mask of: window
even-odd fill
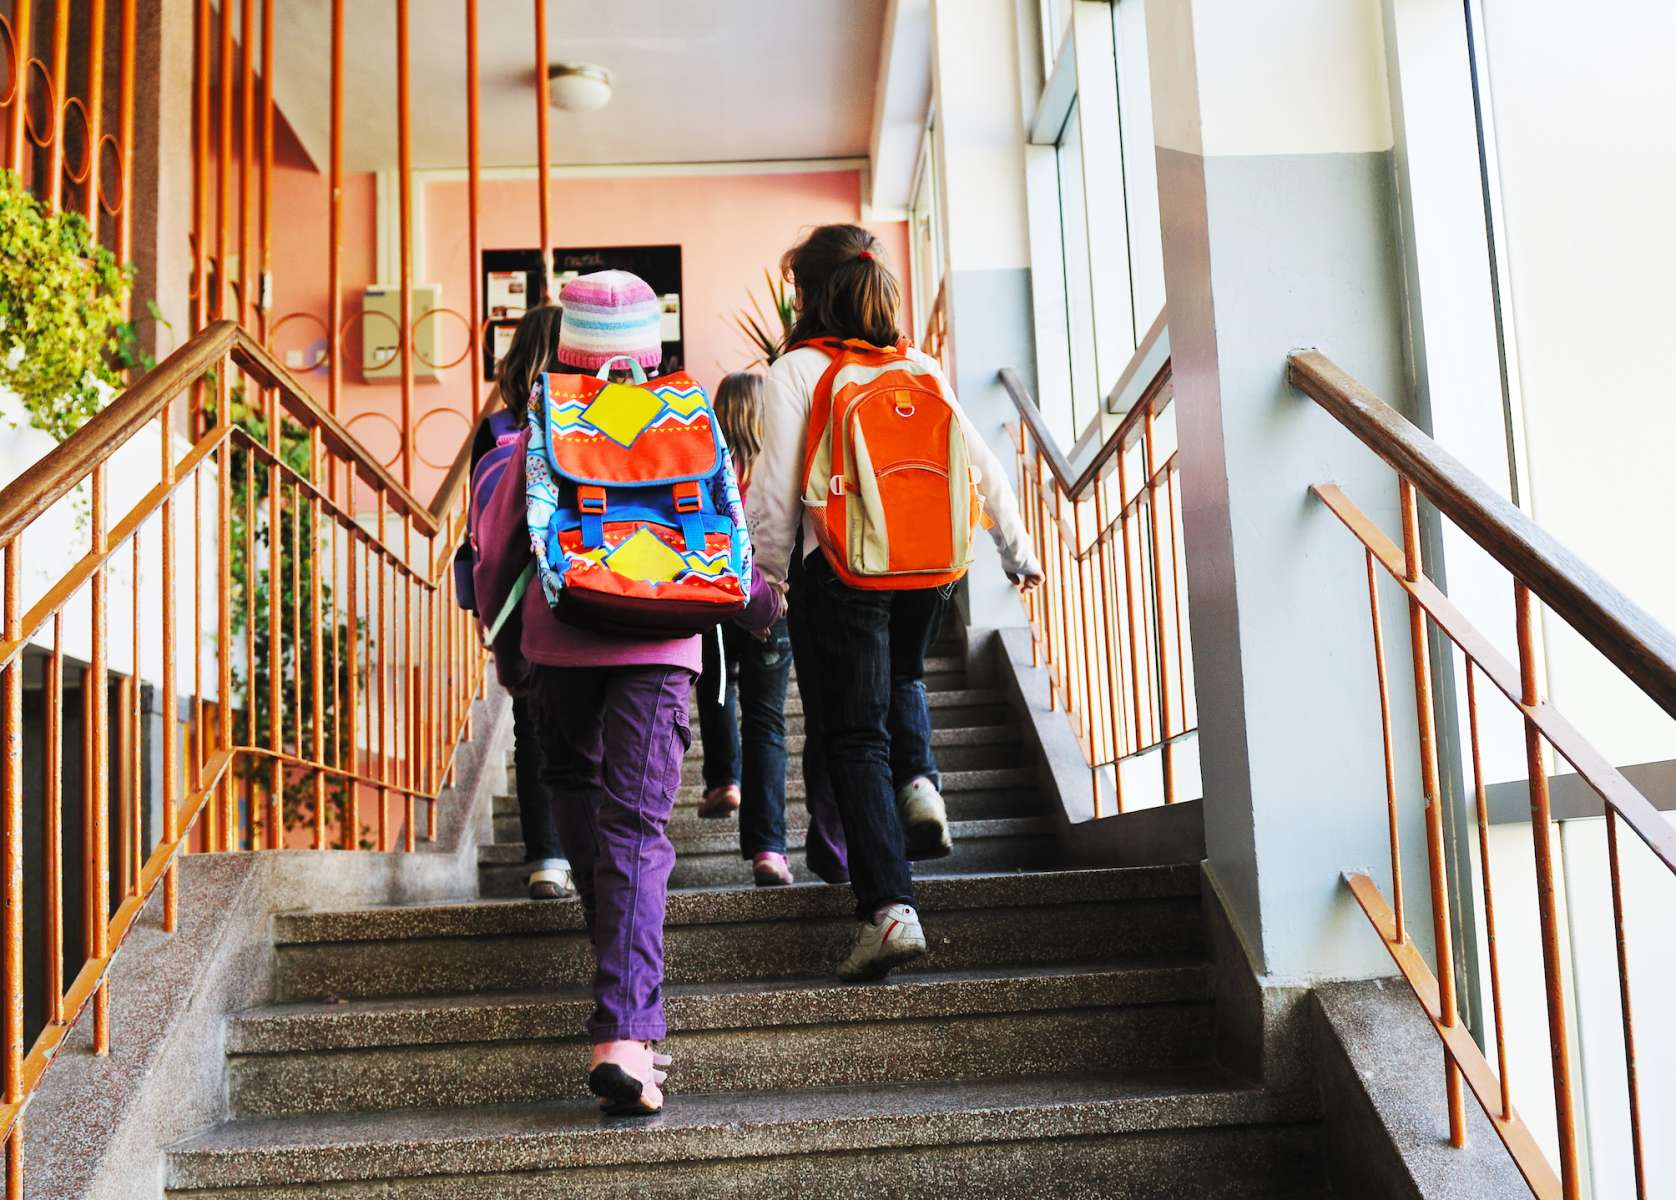
[[[934,117],[924,134],[910,205],[910,237],[912,320],[916,344],[923,345],[931,312],[938,299],[942,284],[943,246],[938,180],[935,163],[933,134],[935,123]]]
[[[1072,436],[1095,413],[1099,383],[1098,379],[1093,282],[1089,246],[1082,139],[1078,107],[1074,102],[1055,148],[1058,179],[1059,222],[1063,261],[1064,296],[1071,389]]]
[[[1031,126],[1032,154],[1052,154],[1051,169],[1028,168],[1040,390],[1044,411],[1062,414],[1057,422],[1069,442],[1094,419],[1164,306],[1164,288],[1143,0],[1064,0],[1052,10],[1069,22]]]

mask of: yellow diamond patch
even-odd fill
[[[683,556],[643,526],[607,554],[602,561],[619,575],[647,582],[666,582],[672,580],[688,568]]]
[[[673,389],[665,390],[661,394],[667,406],[682,417],[689,417],[706,406],[705,395],[699,390],[695,388],[685,394],[678,392]]]
[[[625,447],[630,447],[638,437],[664,409],[664,403],[661,398],[643,389],[622,384],[608,383],[582,414],[584,420],[613,441]]]

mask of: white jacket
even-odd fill
[[[807,428],[813,393],[831,360],[822,350],[805,346],[782,356],[771,367],[767,376],[762,449],[753,462],[745,512],[752,539],[755,568],[773,582],[784,581],[801,519],[803,526],[805,556],[819,550],[813,523],[803,511],[802,498]],[[1013,489],[999,460],[965,414],[934,359],[912,348],[908,356],[933,372],[962,423],[984,510],[993,524],[989,532],[1000,554],[1004,569],[1013,574],[1035,573],[1036,565],[1030,536],[1025,527]]]

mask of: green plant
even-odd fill
[[[764,274],[769,299],[777,324],[766,315],[758,298],[754,295],[750,296],[751,311],[741,310],[735,317],[736,326],[757,355],[749,365],[772,364],[783,351],[795,318],[794,295],[785,280],[777,278],[766,268]]]
[[[123,319],[122,308],[132,282],[132,268],[119,265],[78,213],[51,210],[23,186],[15,173],[0,170],[0,384],[17,393],[32,423],[62,443],[103,406],[102,385],[121,388],[123,368],[150,363],[138,352],[132,329]]]
[[[230,463],[230,523],[233,633],[253,649],[250,665],[233,671],[233,695],[244,704],[235,714],[235,736],[242,744],[267,746],[271,737],[269,680],[276,669],[281,685],[280,746],[302,758],[312,754],[314,711],[305,693],[300,729],[293,689],[313,679],[313,646],[307,627],[312,604],[311,569],[327,528],[312,506],[295,507],[282,480],[279,531],[280,554],[277,591],[270,569],[269,478],[265,460],[254,457],[246,484],[248,447],[235,440]],[[347,729],[337,718],[348,693],[348,639],[366,635],[364,618],[351,627],[337,610],[329,584],[322,578],[320,596],[323,747],[327,763],[343,762],[349,751]],[[313,771],[292,766],[283,772],[282,820],[287,829],[312,822],[314,801]],[[281,418],[279,460],[303,478],[312,478],[311,447],[302,427]],[[272,764],[267,761],[245,756],[238,771],[254,810],[265,815],[272,793]],[[268,444],[267,414],[246,403],[243,384],[229,388],[229,418],[257,443]],[[328,820],[341,823],[346,811],[347,785],[329,776],[325,788]],[[270,642],[269,607],[276,590],[281,618],[278,647]],[[206,420],[215,421],[214,403],[206,406]],[[247,501],[254,518],[252,527],[246,525]],[[303,627],[298,631],[293,614],[302,614]],[[370,848],[372,842],[360,835],[361,848]],[[254,612],[254,622],[247,623],[246,611]],[[369,661],[364,648],[359,661]]]

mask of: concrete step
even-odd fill
[[[1213,1067],[1191,1067],[1108,1075],[697,1096],[673,1094],[664,1115],[649,1121],[606,1119],[587,1101],[232,1121],[171,1148],[166,1181],[170,1196],[335,1200],[529,1200],[564,1197],[599,1200],[630,1195],[650,1200],[795,1195],[813,1200],[871,1194],[908,1200],[955,1195],[976,1200],[1067,1194],[1142,1200],[1311,1200],[1325,1196],[1317,1131],[1285,1105]]]
[[[998,820],[1033,816],[1041,812],[1039,791],[1035,787],[966,791],[947,794],[946,799],[949,818],[956,822]],[[678,843],[693,837],[704,837],[736,829],[737,816],[708,819],[698,819],[695,802],[678,803],[668,826],[669,837]],[[522,831],[509,797],[506,811],[495,818],[495,845],[521,845]],[[795,798],[787,804],[787,832],[807,830],[810,820],[805,801]]]
[[[526,990],[587,983],[593,971],[578,902],[511,900],[282,914],[275,917],[275,999],[280,1002]],[[921,881],[915,889],[931,948],[919,969],[933,971],[1194,957],[1202,948],[1198,869],[1184,866],[938,877]],[[849,889],[801,884],[778,889],[730,888],[673,892],[666,913],[666,978],[670,984],[826,976],[845,951],[855,928]]]
[[[1016,766],[1025,760],[1022,751],[1013,747],[1014,753],[988,756],[999,761],[999,766],[945,769],[942,773],[942,792],[949,803],[950,814],[963,794],[1015,791],[1035,791],[1041,777],[1033,766]],[[513,841],[521,835],[518,826],[518,795],[501,792],[494,800],[494,841]],[[808,798],[808,784],[804,784],[802,770],[793,762],[786,765],[786,800],[799,801]],[[681,808],[695,808],[704,797],[704,783],[683,783],[675,795],[675,812],[679,817]]]
[[[1058,847],[1051,825],[1037,818],[1014,818],[988,821],[951,822],[955,852],[946,858],[913,864],[916,876],[926,876],[1020,870],[1049,870],[1058,860]],[[678,857],[669,883],[673,889],[752,883],[750,863],[742,858],[734,821],[698,821],[682,827],[691,831],[674,838]],[[506,843],[479,848],[479,895],[496,898],[524,896],[527,872],[523,843]],[[795,874],[806,879],[810,875],[801,865],[806,826],[788,827],[787,850]]]
[[[954,710],[997,706],[1005,708],[1006,695],[998,689],[982,688],[952,688],[932,689],[928,687],[927,696],[928,705],[933,711],[933,720],[940,724],[954,724],[954,722],[939,720],[939,710]],[[801,698],[794,687],[786,699],[786,711],[788,715],[802,715],[803,709]]]
[[[993,727],[988,731],[992,736],[988,739],[934,746],[934,755],[938,767],[942,772],[1009,767],[1027,760],[1015,730],[1009,727]],[[689,753],[683,763],[682,779],[685,785],[703,784],[703,758],[701,747],[698,753]],[[799,754],[788,751],[787,779],[801,779],[801,763]],[[799,737],[800,748],[804,739]],[[695,746],[700,741],[695,736]]]
[[[665,993],[674,1071],[681,1094],[778,1088],[790,1077],[807,1087],[879,1085],[1181,1065],[1207,1061],[1212,1043],[1210,967],[1203,963],[901,976],[885,987],[859,988],[836,983],[674,985]],[[235,1118],[447,1105],[522,1103],[585,1097],[586,1022],[594,1002],[586,988],[527,994],[282,1006],[245,1013],[228,1025],[229,1104]],[[771,1054],[775,1069],[763,1071],[764,1054]]]

